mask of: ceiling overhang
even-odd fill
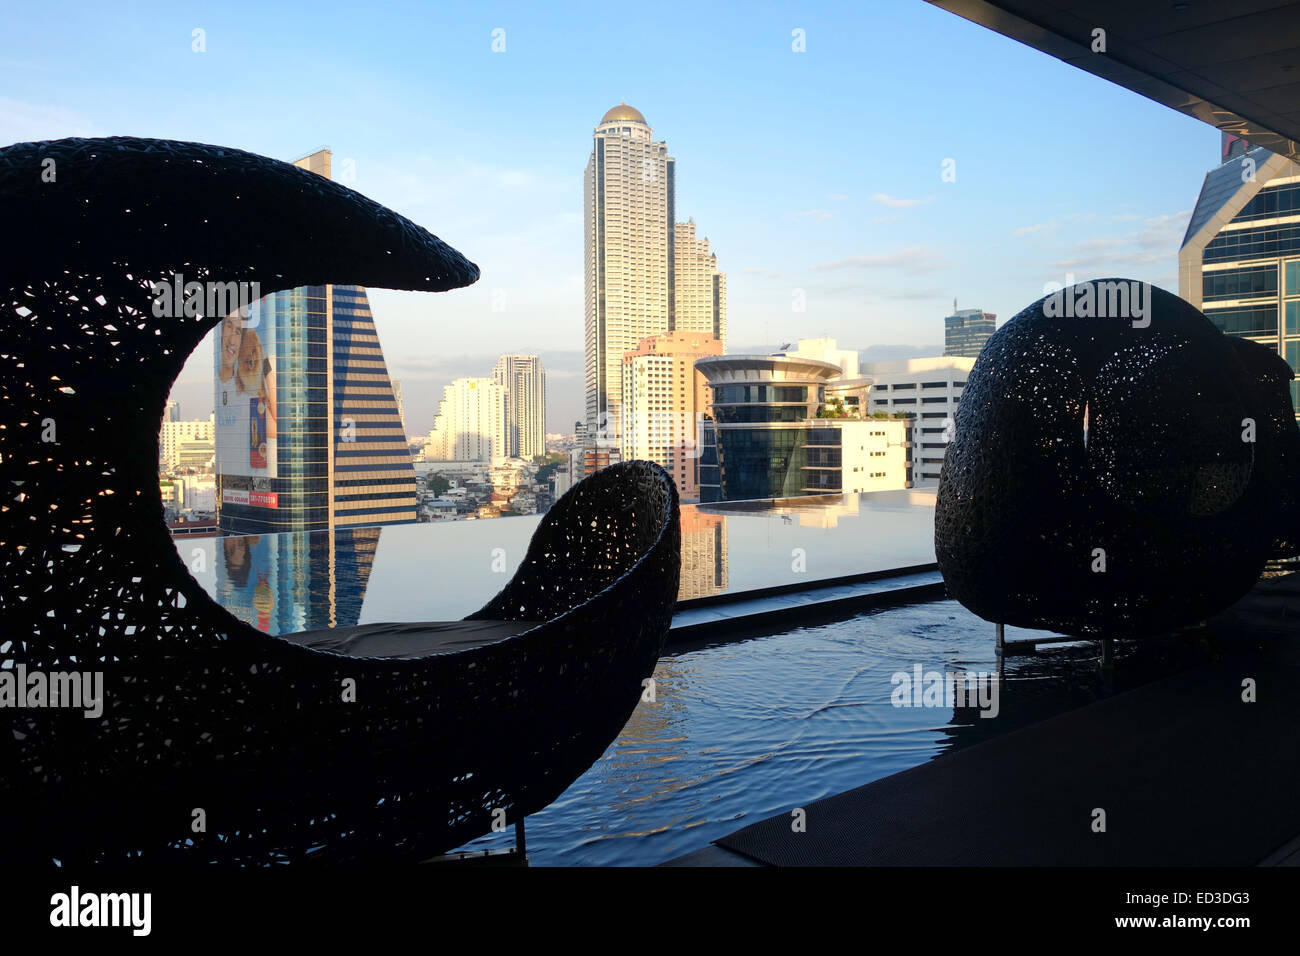
[[[1187,2],[1139,0],[927,0],[933,4],[1248,141],[1300,162],[1300,3],[1295,0],[1234,0],[1230,3],[1195,0]],[[1104,30],[1105,52],[1094,52],[1097,29]]]

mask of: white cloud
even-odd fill
[[[1162,262],[1172,262],[1176,256],[1192,210],[1184,210],[1180,212],[1145,218],[1138,230],[1119,236],[1094,237],[1076,242],[1069,248],[1067,257],[1051,262],[1052,267],[1065,269],[1107,269],[1113,267],[1130,267]]]
[[[854,256],[819,264],[809,267],[813,270],[874,269],[884,269],[915,273],[936,271],[948,267],[948,262],[939,250],[927,247],[913,247],[882,255],[868,255]]]
[[[928,197],[924,199],[907,199],[892,197],[884,193],[878,193],[870,197],[871,200],[882,204],[889,208],[898,208],[909,207],[926,203],[930,201],[932,197]]]

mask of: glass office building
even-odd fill
[[[954,313],[945,318],[945,343],[944,356],[951,356],[976,358],[995,330],[996,315],[979,309],[956,310],[954,302]]]
[[[717,356],[697,360],[694,367],[705,376],[712,394],[711,417],[701,422],[698,466],[700,502],[736,501],[903,488],[907,483],[910,422],[861,417],[859,407],[836,408],[836,392],[850,390],[866,394],[867,380],[843,381],[841,365],[791,354],[761,356]]]
[[[217,329],[215,347],[215,434],[216,496],[220,527],[227,535],[321,530],[338,526],[413,522],[417,520],[416,478],[396,399],[364,288],[323,284],[278,292],[253,302],[246,317],[232,313]],[[297,164],[328,178],[329,152],[320,151]]]
[[[1207,174],[1179,253],[1179,290],[1182,297],[1198,307],[1227,335],[1249,338],[1278,351],[1295,372],[1300,369],[1300,167],[1283,157],[1224,134],[1221,164]],[[1291,384],[1293,404],[1300,408],[1300,379]]]

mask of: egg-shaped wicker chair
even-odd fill
[[[241,151],[188,143],[112,137],[20,144],[0,150],[0,219],[13,244],[0,262],[0,783],[0,857],[13,862],[263,864],[308,860],[419,859],[438,854],[547,805],[598,758],[630,716],[663,646],[678,588],[680,537],[676,489],[661,467],[638,461],[606,468],[573,487],[541,521],[519,570],[496,598],[461,625],[411,623],[273,638],[232,617],[190,576],[164,523],[156,466],[163,405],[186,359],[221,316],[155,316],[152,283],[177,273],[194,280],[261,282],[261,294],[328,282],[436,292],[472,283],[478,268],[427,231],[359,194],[305,170]],[[22,677],[102,674],[102,713],[4,698]]]
[[[1085,281],[1038,299],[998,329],[983,348],[966,381],[936,495],[935,554],[950,595],[975,614],[999,624],[1102,639],[1161,635],[1206,620],[1234,603],[1256,585],[1269,557],[1291,557],[1300,541],[1300,507],[1295,490],[1300,446],[1289,390],[1292,371],[1274,350],[1224,335],[1198,308],[1170,293],[1134,280],[1115,278]],[[1077,312],[1064,303],[1091,303]]]

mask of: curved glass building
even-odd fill
[[[696,369],[705,375],[712,398],[712,419],[701,423],[699,485],[701,502],[770,498],[906,487],[907,421],[862,418],[836,396],[844,391],[842,366],[794,354],[716,356],[697,360]],[[867,384],[854,381],[865,392]]]

